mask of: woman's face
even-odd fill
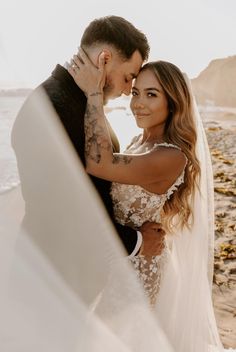
[[[132,111],[135,117],[138,127],[143,128],[151,128],[157,126],[165,125],[165,122],[169,114],[168,103],[166,96],[163,90],[154,73],[149,69],[140,72],[138,76],[135,81],[134,85],[132,89],[132,97],[130,105]]]

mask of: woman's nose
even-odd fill
[[[134,107],[137,108],[144,108],[145,107],[143,101],[142,103],[142,99],[140,98],[136,98],[134,103]]]

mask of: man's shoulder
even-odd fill
[[[84,94],[76,84],[74,80],[65,67],[58,64],[52,72],[51,76],[46,79],[40,86],[44,89],[50,100],[57,105],[60,105],[66,102],[67,103],[70,101],[77,106],[78,104],[84,106],[86,103],[86,98]]]

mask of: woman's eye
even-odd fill
[[[150,97],[154,97],[158,96],[154,93],[149,92],[149,93],[146,94]]]
[[[136,96],[137,94],[137,92],[133,91],[131,93],[132,96]]]

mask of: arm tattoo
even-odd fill
[[[113,159],[112,162],[113,164],[117,164],[121,162],[122,162],[126,165],[130,163],[132,161],[132,157],[127,155],[128,156],[124,155],[113,155]]]
[[[103,126],[99,122],[99,113],[98,108],[94,105],[88,103],[87,108],[85,115],[85,154],[86,158],[89,158],[97,163],[99,163],[101,159],[101,149],[105,149],[105,150],[109,151],[110,147],[110,142],[106,135]]]
[[[95,96],[102,95],[102,93],[100,92],[93,92],[95,93],[91,93],[90,96]]]
[[[88,102],[86,111],[85,116],[84,124],[85,132],[85,158],[92,160],[98,164],[101,162],[102,152],[106,152],[110,153],[112,159],[112,163],[117,164],[122,163],[126,165],[133,161],[131,156],[113,154],[112,149],[112,145],[110,137],[107,129],[105,124],[105,120],[100,121],[101,116],[99,115],[103,114],[103,110],[100,110],[100,107],[95,105]],[[100,95],[96,93],[90,95]]]

